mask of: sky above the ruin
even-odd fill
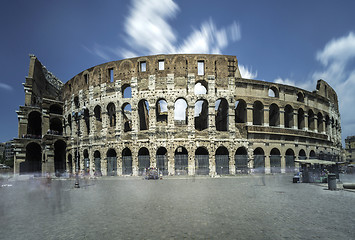
[[[29,54],[35,54],[46,68],[64,82],[87,68],[106,62],[134,56],[173,53],[218,53],[237,56],[242,77],[294,85],[311,91],[315,89],[316,81],[321,78],[328,82],[337,92],[340,104],[343,140],[347,135],[355,135],[355,35],[355,1],[348,0],[338,1],[317,0],[309,1],[285,1],[281,0],[259,1],[220,0],[216,1],[188,0],[173,1],[169,0],[108,1],[97,1],[71,0],[51,1],[45,0],[17,1],[3,0],[0,9],[0,67],[1,71],[0,84],[0,101],[1,107],[0,142],[7,141],[17,136],[17,113],[20,105],[24,105],[24,91],[22,86],[28,73]]]

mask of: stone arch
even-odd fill
[[[229,152],[227,148],[223,146],[221,146],[217,148],[215,155],[216,173],[220,175],[223,174],[229,174]]]
[[[68,114],[67,120],[69,127],[70,133],[72,130],[72,121],[71,114]],[[69,134],[69,131],[68,132]]]
[[[147,100],[143,99],[139,101],[138,106],[138,112],[139,120],[140,130],[149,130],[149,105]]]
[[[67,161],[68,166],[68,170],[69,174],[72,174],[73,172],[73,161],[72,154],[68,154]]]
[[[123,149],[122,154],[122,174],[125,175],[132,175],[132,153],[130,149],[126,147],[126,148]]]
[[[297,119],[298,123],[298,129],[302,130],[303,129],[305,128],[305,119],[304,112],[302,108],[299,108],[298,111]]]
[[[298,102],[302,102],[303,104],[304,100],[304,94],[302,92],[298,92],[297,95],[297,100]]]
[[[187,175],[188,173],[188,152],[185,147],[180,146],[176,148],[174,157],[175,159],[175,174],[178,175]]]
[[[107,106],[107,112],[109,119],[109,125],[110,127],[114,127],[116,124],[116,108],[114,103],[112,102],[110,102]]]
[[[101,154],[99,150],[96,150],[94,153],[94,164],[95,168],[94,173],[95,176],[102,176],[101,165]]]
[[[317,158],[316,154],[314,150],[311,150],[309,154],[309,159],[316,159]]]
[[[208,175],[209,173],[209,154],[208,150],[204,147],[198,147],[195,152],[195,173],[198,175]]]
[[[86,128],[86,132],[88,136],[90,133],[90,115],[89,110],[90,109],[86,108],[85,107],[83,117],[85,124]]]
[[[285,171],[288,172],[294,172],[295,170],[295,161],[294,163],[295,158],[295,154],[293,150],[293,149],[290,148],[286,150],[285,157],[285,167],[286,167]]]
[[[96,120],[100,122],[102,121],[101,111],[101,107],[100,105],[96,105],[94,109],[94,115]]]
[[[306,153],[304,149],[301,149],[299,152],[298,156],[299,160],[306,160],[307,158]]]
[[[322,133],[324,131],[323,124],[323,115],[320,111],[317,115],[317,129],[319,133]]]
[[[292,106],[288,104],[288,105],[285,106],[284,111],[284,124],[285,128],[293,128],[294,124],[293,117],[293,111],[294,111]]]
[[[279,126],[280,124],[280,112],[279,108],[277,104],[274,103],[270,105],[269,110],[269,125],[272,126]]]
[[[62,115],[63,113],[63,108],[58,104],[52,104],[51,106],[50,104],[49,113],[54,114]]]
[[[253,105],[253,125],[263,125],[264,121],[264,105],[259,101],[255,101]]]
[[[50,119],[50,128],[48,132],[49,134],[58,135],[62,135],[63,133],[63,129],[62,122],[59,118],[55,117]]]
[[[27,133],[28,137],[33,138],[40,138],[42,135],[42,119],[41,114],[37,111],[33,111],[28,114],[28,118]]]
[[[268,91],[268,96],[271,97],[279,98],[279,91],[277,87],[275,86],[271,86]]]
[[[90,164],[89,153],[87,149],[84,149],[83,154],[83,166],[84,174],[88,174],[90,170]]]
[[[26,145],[26,154],[25,161],[20,163],[20,174],[32,174],[36,176],[41,176],[42,174],[42,150],[41,146],[37,143],[33,142],[31,142]]]
[[[168,164],[167,149],[165,147],[161,147],[157,149],[156,155],[157,167],[159,171],[160,172],[164,175],[167,175],[168,173]]]
[[[202,94],[208,94],[208,83],[204,80],[200,80],[195,83],[194,89],[194,93],[195,95]]]
[[[253,151],[254,161],[253,167],[255,172],[262,173],[264,173],[265,169],[265,155],[264,151],[260,146]]]
[[[204,99],[200,99],[196,101],[195,106],[194,121],[195,129],[201,131],[208,128],[208,101]]]
[[[54,144],[54,161],[55,175],[58,177],[65,173],[66,167],[66,143],[62,140],[57,140]]]
[[[131,105],[128,103],[124,103],[122,106],[122,118],[124,132],[127,132],[132,131],[132,114]]]
[[[179,98],[175,101],[174,108],[174,118],[175,124],[180,125],[187,125],[188,123],[188,105],[187,101],[183,98]]]
[[[280,152],[278,148],[273,148],[270,152],[270,165],[271,173],[281,173],[281,156]]]
[[[248,156],[247,149],[244,147],[240,147],[236,150],[235,157],[235,163],[236,173],[248,173]]]
[[[125,98],[132,98],[132,90],[130,84],[126,84],[128,83],[124,84],[123,84],[121,88],[122,90],[122,97]]]
[[[80,108],[80,105],[79,98],[80,97],[76,96],[74,98],[74,104],[75,108],[78,108],[76,109]]]
[[[167,101],[163,98],[159,98],[156,103],[156,122],[161,122],[167,124],[168,120],[168,105]]]
[[[314,112],[310,109],[308,112],[308,129],[313,131],[314,129],[315,131],[314,116]]]
[[[140,177],[144,173],[146,169],[150,167],[150,157],[149,150],[145,147],[143,147],[139,149],[138,154],[138,174]]]
[[[106,155],[107,157],[107,176],[116,176],[117,174],[117,155],[116,151],[112,148],[109,148]]]
[[[228,114],[229,106],[227,101],[225,98],[221,98],[217,100],[215,104],[215,120],[216,130],[219,131],[228,131]]]
[[[238,123],[246,123],[247,121],[247,106],[246,102],[242,99],[240,99],[235,102],[235,122]]]
[[[326,129],[326,133],[329,134],[330,120],[328,113],[325,117]]]

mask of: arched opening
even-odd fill
[[[304,102],[304,96],[302,92],[299,92],[297,95],[297,101],[300,102]]]
[[[54,114],[62,115],[63,114],[63,110],[61,106],[57,104],[52,104],[49,109],[49,113]]]
[[[215,104],[215,118],[216,130],[219,131],[228,131],[228,108],[229,108],[227,100],[223,98],[221,98],[217,100]]]
[[[72,123],[71,114],[68,114],[68,115],[67,119],[70,130],[71,133],[72,130]]]
[[[148,101],[144,100],[140,100],[138,104],[138,111],[140,127],[140,130],[148,130],[149,128],[149,106]]]
[[[273,86],[274,87],[269,88],[268,92],[268,96],[271,97],[273,97],[278,98],[279,96],[279,92],[277,88]]]
[[[116,124],[116,111],[115,104],[111,102],[107,106],[107,111],[109,119],[109,124],[110,122],[109,126],[111,127],[114,127]]]
[[[235,106],[235,122],[238,123],[246,123],[247,121],[247,106],[245,101],[240,99],[241,100],[236,101]]]
[[[299,108],[298,111],[298,117],[297,115],[298,121],[298,129],[302,130],[303,128],[304,130],[305,124],[305,120],[304,122],[305,117],[304,116],[304,112],[302,108]]]
[[[95,170],[94,175],[97,176],[102,176],[101,167],[101,155],[99,151],[97,149],[94,153],[94,160]]]
[[[294,111],[291,105],[286,105],[284,111],[284,124],[285,128],[293,128],[294,123],[293,118],[293,111]]]
[[[299,160],[306,160],[307,158],[306,153],[302,148],[299,152],[299,158],[298,156]]]
[[[83,153],[84,160],[83,158],[84,167],[83,165],[84,174],[89,174],[90,166],[89,154],[87,149],[85,149]]]
[[[287,149],[285,157],[285,164],[286,170],[285,168],[286,173],[290,172],[294,172],[295,170],[295,161],[294,163],[295,158],[295,154],[293,150],[291,149]]]
[[[32,111],[28,116],[27,136],[27,137],[34,138],[41,138],[42,134],[42,122],[41,115],[40,113],[36,111]]]
[[[314,150],[311,150],[309,155],[309,159],[316,159],[316,157],[317,159],[316,154]]]
[[[54,159],[55,175],[58,177],[65,173],[66,167],[66,160],[65,162],[66,156],[66,144],[65,142],[61,140],[57,140],[54,144]]]
[[[216,173],[220,175],[223,174],[229,174],[229,152],[226,147],[221,146],[216,150],[215,159],[216,169]]]
[[[80,97],[76,96],[74,98],[74,104],[76,108],[79,108],[80,107],[79,98]]]
[[[90,124],[89,120],[90,122],[90,117],[89,110],[86,108],[84,109],[84,113],[83,117],[85,122],[86,128],[86,133],[89,134],[90,134]]]
[[[67,165],[68,163],[68,170],[69,174],[72,174],[73,172],[73,163],[72,154],[68,154]]]
[[[194,92],[196,95],[201,94],[207,94],[208,85],[206,81],[200,81],[196,83],[194,88]]]
[[[281,173],[281,157],[280,152],[277,148],[273,148],[270,153],[270,165],[271,173]]]
[[[40,145],[32,142],[33,143],[29,143],[26,147],[26,157],[24,162],[20,163],[20,174],[33,174],[36,176],[41,176],[42,168],[42,150]]]
[[[272,126],[279,126],[280,124],[280,114],[279,107],[274,103],[270,105],[269,110],[269,125]]]
[[[128,84],[124,84],[122,87],[122,92],[123,98],[130,98],[132,97],[131,86]]]
[[[235,163],[236,173],[248,173],[248,158],[247,149],[244,147],[239,147],[236,152],[235,155]]]
[[[107,176],[116,176],[117,174],[117,155],[115,150],[111,148],[107,152]]]
[[[208,175],[209,173],[209,154],[206,148],[202,147],[200,147],[196,149],[195,154],[195,173],[198,175]]]
[[[254,165],[253,163],[254,172],[263,173],[265,172],[265,157],[264,150],[261,148],[259,147],[255,149],[253,153],[254,157]]]
[[[264,105],[259,101],[255,101],[253,105],[253,125],[263,125],[264,121]]]
[[[175,174],[178,175],[187,175],[188,173],[188,153],[186,149],[186,148],[179,146],[175,151],[174,160],[175,158]]]
[[[167,124],[168,120],[168,105],[165,99],[159,99],[156,104],[156,121],[159,122]]]
[[[149,150],[147,148],[143,147],[139,149],[138,154],[138,175],[140,176],[144,173],[146,169],[150,167],[150,159]]]
[[[128,148],[124,148],[122,152],[122,174],[125,175],[131,175],[132,173],[132,154],[130,149]]]
[[[162,147],[161,147],[157,150],[156,155],[157,167],[159,171],[160,172],[164,175],[167,175],[168,173],[168,163],[167,152],[166,148]]]
[[[180,98],[176,100],[174,106],[174,119],[175,125],[187,125],[188,123],[188,106],[186,100],[182,98]]]
[[[312,110],[309,110],[308,113],[308,129],[313,131],[315,129],[314,118],[314,114]]]
[[[317,128],[319,133],[322,133],[324,131],[323,124],[323,116],[321,112],[320,111],[317,115]]]
[[[124,132],[127,132],[132,131],[132,122],[131,117],[132,119],[132,114],[131,105],[129,103],[125,103],[124,105],[123,103],[122,109],[123,115],[122,113],[123,120],[123,124]]]
[[[102,121],[101,112],[101,107],[98,105],[96,105],[94,109],[94,115],[96,120],[101,122]]]
[[[51,118],[50,121],[50,128],[48,132],[49,134],[58,135],[62,135],[63,133],[63,129],[61,120],[58,118]]]
[[[208,128],[208,104],[207,100],[202,99],[197,101],[196,100],[195,106],[194,121],[195,125],[195,129],[201,131]]]
[[[329,130],[330,126],[330,120],[329,115],[326,115],[325,120],[326,126],[326,130],[325,130],[328,135],[330,132]]]
[[[77,150],[75,150],[75,155],[74,153],[75,157],[75,160],[74,158],[75,164],[75,170],[76,172],[80,171],[81,167],[80,162],[80,152],[79,154]]]

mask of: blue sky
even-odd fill
[[[315,90],[315,82],[321,78],[325,80],[337,91],[340,102],[343,138],[349,135],[355,135],[355,110],[353,106],[355,102],[355,35],[355,1],[348,0],[338,1],[317,0],[309,1],[287,1],[283,0],[257,1],[230,1],[224,0],[212,1],[188,0],[174,1],[170,0],[105,1],[63,0],[59,1],[41,0],[21,1],[3,0],[0,10],[0,51],[1,55],[0,62],[1,75],[0,80],[0,100],[1,108],[0,141],[6,141],[17,136],[17,111],[24,102],[23,84],[28,73],[29,54],[35,54],[46,67],[64,82],[85,69],[106,62],[132,56],[179,52],[194,53],[219,53],[237,56],[243,77],[250,77],[265,81],[286,83],[311,90]]]

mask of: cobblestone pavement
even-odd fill
[[[355,239],[355,193],[346,191],[330,191],[321,186],[313,184],[293,184],[291,175],[255,176],[211,178],[185,177],[171,177],[161,180],[145,180],[135,177],[109,177],[96,180],[80,181],[81,189],[74,189],[74,180],[53,180],[48,184],[45,180],[15,181],[3,182],[0,191],[0,239],[352,239]]]

